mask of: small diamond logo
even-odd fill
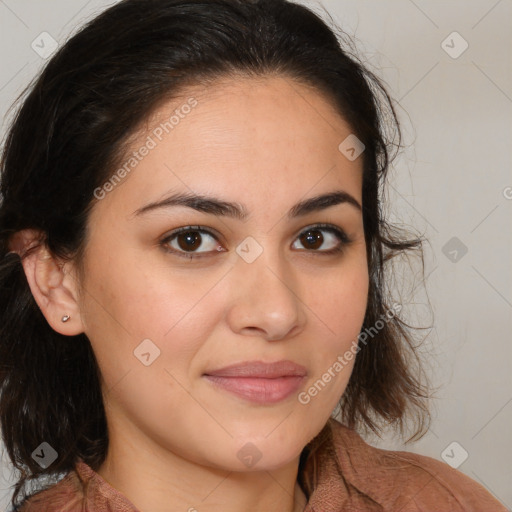
[[[353,161],[357,159],[361,155],[365,149],[365,145],[353,134],[350,134],[347,138],[343,140],[341,144],[338,147],[339,150],[348,160]]]
[[[469,454],[458,442],[454,441],[449,444],[441,454],[442,459],[447,463],[453,468],[456,469],[467,459]]]
[[[48,468],[58,457],[58,453],[54,450],[50,444],[46,442],[42,442],[31,454],[32,458],[44,469]]]
[[[442,251],[448,259],[454,263],[456,263],[465,256],[468,251],[468,247],[457,237],[453,237],[442,247]]]
[[[50,57],[55,51],[58,47],[57,41],[47,32],[42,32],[31,42],[31,47],[41,58],[46,59]]]
[[[246,238],[237,246],[236,251],[238,255],[248,263],[252,263],[262,254],[263,250],[262,246],[252,237],[250,236]]]
[[[469,46],[468,42],[457,32],[455,31],[445,38],[441,44],[442,49],[453,59],[457,59],[466,51]]]
[[[149,366],[159,357],[161,352],[159,348],[149,339],[144,339],[135,349],[133,353],[145,366]]]
[[[258,448],[252,443],[248,442],[238,451],[237,456],[238,458],[245,466],[250,467],[254,466],[261,458],[262,454]]]

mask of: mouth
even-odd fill
[[[259,361],[249,361],[206,372],[203,376],[217,388],[236,395],[251,402],[263,404],[277,403],[287,398],[293,393],[298,390],[307,375],[307,371],[304,367],[293,362],[284,360],[271,363],[266,363]]]

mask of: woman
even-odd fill
[[[285,0],[236,1],[122,0],[93,20],[56,53],[29,92],[8,134],[2,162],[0,225],[2,306],[0,358],[2,362],[0,410],[4,443],[14,466],[22,472],[11,503],[18,511],[214,511],[465,510],[505,510],[482,486],[442,462],[412,453],[380,450],[365,443],[355,429],[379,430],[386,423],[403,431],[407,418],[416,420],[415,438],[425,432],[428,416],[426,387],[416,376],[410,333],[399,317],[401,306],[385,295],[385,260],[403,251],[421,248],[421,239],[405,240],[382,218],[380,200],[393,142],[382,122],[387,118],[400,135],[392,104],[382,84],[341,46],[333,32],[310,10]],[[24,484],[33,477],[61,475],[65,478],[19,500]],[[338,405],[342,421],[330,416]]]

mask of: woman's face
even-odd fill
[[[199,464],[236,471],[277,468],[297,458],[305,445],[322,429],[347,386],[354,359],[340,369],[335,363],[354,344],[361,329],[367,304],[368,276],[362,210],[362,158],[347,158],[339,147],[352,130],[320,94],[287,78],[271,78],[219,82],[207,91],[189,89],[185,95],[162,106],[133,143],[124,168],[100,193],[89,220],[90,238],[86,251],[81,312],[84,332],[90,340],[101,371],[111,441],[120,437],[134,450],[148,448],[157,454],[172,453]],[[265,378],[251,366],[223,372],[223,368],[248,362],[274,363],[285,360],[299,366],[278,366]],[[188,206],[174,204],[142,210],[147,205],[181,194],[209,197],[209,202],[191,201]],[[234,204],[247,215],[242,220],[233,207],[217,206],[217,201]],[[338,199],[310,202],[312,198],[342,192]],[[172,235],[178,228],[188,228],[188,234]],[[341,240],[335,230],[343,231],[350,241]]]

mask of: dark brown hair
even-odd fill
[[[100,383],[100,372],[89,341],[84,332],[71,339],[52,330],[33,298],[18,254],[7,252],[10,235],[30,227],[41,232],[41,241],[55,257],[81,264],[88,233],[87,217],[95,203],[94,190],[106,182],[116,168],[131,136],[156,108],[192,85],[208,87],[213,79],[280,75],[312,87],[326,95],[363,144],[363,215],[370,279],[368,304],[362,331],[369,329],[391,309],[387,262],[396,255],[413,249],[422,255],[422,238],[407,239],[401,231],[386,221],[381,200],[390,163],[401,146],[400,128],[393,104],[381,81],[358,58],[352,40],[340,30],[336,31],[308,8],[285,0],[121,0],[88,23],[54,54],[38,77],[24,90],[24,97],[7,133],[1,159],[0,252],[0,418],[3,441],[14,467],[21,472],[12,501],[13,507],[25,483],[41,476],[54,476],[71,471],[79,457],[95,469],[102,464],[109,446]],[[351,377],[340,403],[342,421],[351,428],[369,428],[378,434],[382,424],[396,426],[402,433],[406,418],[416,421],[416,437],[425,432],[427,389],[419,379],[421,367],[413,342],[411,327],[395,314],[358,353]],[[58,448],[58,459],[45,470],[30,455],[43,440]],[[300,468],[328,432],[328,425],[304,450]],[[299,474],[301,485],[310,490]]]

